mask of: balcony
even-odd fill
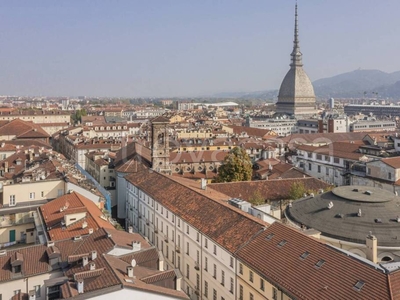
[[[176,252],[179,253],[181,252],[180,247],[176,246],[175,249]]]
[[[200,270],[199,264],[196,260],[195,265],[195,267],[194,267],[197,271]]]

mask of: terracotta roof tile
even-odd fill
[[[276,222],[244,247],[238,251],[237,256],[241,261],[286,292],[291,298],[300,299],[313,299],[317,300],[326,299],[390,299],[388,283],[385,273],[372,266],[346,254],[321,242],[284,225]],[[359,280],[363,281],[365,284],[358,292],[354,287]],[[321,260],[325,261],[320,268],[316,267],[317,262]],[[301,255],[307,251],[309,255],[302,260]],[[279,248],[278,244],[283,240],[287,242]],[[266,239],[268,235],[273,235],[271,239]]]
[[[213,191],[208,189],[202,193],[182,184],[183,179],[177,179],[170,177],[151,171],[142,171],[142,172],[130,174],[125,177],[128,181],[137,186],[168,209],[215,241],[227,250],[233,253],[254,234],[263,229],[266,223],[227,204],[229,196],[225,196],[225,202],[213,198]],[[176,180],[182,181],[180,184]],[[159,187],[154,190],[154,186]]]

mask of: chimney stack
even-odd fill
[[[141,249],[141,242],[139,241],[133,241],[132,244],[132,248],[133,252],[140,251]]]
[[[96,268],[95,269],[95,264],[96,263],[92,262],[90,264],[90,270],[95,270]]]
[[[8,173],[8,161],[5,161],[4,164],[4,170],[5,168],[4,172],[7,173]]]
[[[371,231],[368,236],[367,234],[366,241],[366,258],[374,263],[377,263],[377,238],[371,234],[373,233]]]
[[[36,300],[36,294],[35,290],[30,290],[29,293],[29,300]]]
[[[127,275],[129,278],[133,278],[134,274],[133,276],[134,273],[133,272],[133,267],[131,266],[127,266]]]
[[[78,282],[77,280],[77,289],[79,294],[83,294],[84,292],[84,282],[83,280],[79,280]]]
[[[133,227],[131,226],[128,227],[128,232],[131,233],[133,233]]]
[[[88,258],[89,257],[85,256],[82,258],[82,265],[85,266],[88,264]]]
[[[97,250],[96,252],[95,250],[91,252],[91,259],[92,261],[96,259],[97,257]]]

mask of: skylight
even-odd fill
[[[272,232],[271,234],[267,235],[266,240],[271,240],[274,235]]]
[[[315,265],[316,268],[319,268],[326,262],[322,259],[320,259]]]
[[[278,247],[280,247],[284,246],[287,242],[286,240],[282,240],[282,241],[278,243]]]
[[[365,284],[366,283],[361,280],[358,280],[356,284],[354,285],[354,289],[358,291],[362,291],[361,290]]]
[[[308,251],[305,251],[304,253],[300,255],[300,258],[303,260],[307,258],[310,254]]]

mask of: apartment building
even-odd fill
[[[351,170],[362,172],[366,169],[362,162],[366,162],[372,159],[359,151],[360,144],[341,142],[335,142],[327,145],[317,147],[306,145],[296,145],[297,154],[292,157],[293,164],[311,176],[337,186],[350,184],[350,179],[349,175]]]
[[[225,202],[231,197],[215,192],[201,190],[197,182],[195,191],[175,181],[171,178],[149,170],[144,170],[137,173],[133,173],[125,177],[127,182],[127,194],[126,203],[118,204],[126,207],[126,226],[132,226],[135,230],[143,235],[163,253],[166,261],[166,268],[178,268],[183,276],[182,288],[191,299],[237,299],[236,289],[235,262],[234,253],[256,233],[265,229],[266,223],[231,206]]]
[[[20,119],[24,121],[30,121],[34,123],[67,123],[67,124],[71,122],[71,116],[70,112],[66,111],[55,110],[51,111],[37,110],[18,110],[10,112],[0,112],[0,121],[10,121],[16,119]]]

